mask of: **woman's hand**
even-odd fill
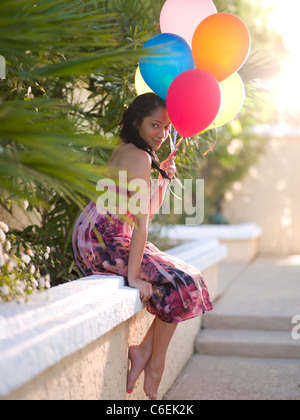
[[[169,156],[166,160],[161,163],[160,169],[164,170],[171,179],[174,179],[175,177],[176,171],[176,167],[175,162],[176,158],[174,155],[173,157]]]
[[[128,280],[129,285],[131,288],[135,288],[139,290],[140,292],[140,296],[142,303],[144,303],[148,301],[152,296],[153,292],[151,283],[149,283],[145,281],[138,278],[132,280]]]

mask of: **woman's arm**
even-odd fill
[[[161,176],[160,175],[156,186],[152,196],[151,197],[150,210],[149,215],[149,219],[152,219],[156,214],[159,210],[163,202],[169,181]]]
[[[130,248],[128,266],[128,282],[130,287],[137,288],[139,289],[142,301],[145,302],[151,298],[152,294],[152,285],[140,279],[141,266],[148,234],[148,223],[149,215],[147,211],[146,214],[138,213],[140,214],[133,214],[134,228]],[[151,157],[145,152],[137,149],[131,157],[131,161],[134,162],[134,167],[130,168],[130,176],[131,180],[139,180],[143,181],[143,184],[147,186],[146,190],[140,191],[141,199],[150,206],[150,189],[151,167]]]
[[[149,217],[150,219],[155,216],[155,215],[159,210],[163,202],[163,201],[169,181],[166,179],[164,179],[160,174],[157,185],[153,194],[151,198],[151,203]],[[171,179],[174,178],[176,172],[175,157],[170,157],[163,162],[162,161],[161,167],[168,175]]]

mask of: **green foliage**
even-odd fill
[[[44,266],[54,265],[54,261],[49,247],[44,245],[36,245],[28,244],[19,237],[10,233],[7,225],[0,221],[0,302],[4,301],[6,302],[14,299],[23,300],[36,291],[50,288],[50,278],[49,274],[45,272]]]
[[[158,1],[154,10],[148,2],[135,1],[47,0],[2,0],[0,6],[0,54],[5,57],[7,70],[6,79],[0,82],[0,190],[2,207],[8,208],[11,201],[22,203],[26,200],[29,204],[28,211],[35,209],[42,221],[41,226],[30,226],[22,232],[13,232],[19,240],[42,246],[49,246],[56,260],[50,264],[45,263],[45,267],[51,274],[52,283],[71,280],[79,275],[73,261],[71,235],[76,217],[90,199],[97,199],[96,184],[101,178],[107,176],[108,171],[105,165],[116,142],[117,126],[125,106],[134,96],[134,73],[140,54],[139,49],[157,30]],[[87,94],[82,101],[78,99],[83,91]]]

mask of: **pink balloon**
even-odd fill
[[[192,45],[192,41],[195,30],[204,19],[213,14],[217,13],[217,10],[212,0],[167,0],[162,9],[160,19],[161,32],[166,33],[170,33],[178,35],[185,39],[189,45]]]
[[[191,137],[204,131],[214,121],[220,110],[222,97],[220,86],[216,78],[206,71],[198,69],[189,70],[181,74],[172,82],[167,95],[167,109],[172,123],[179,134],[184,138]]]

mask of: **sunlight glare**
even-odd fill
[[[290,53],[288,57],[282,64],[282,75],[277,86],[277,98],[279,110],[284,111],[300,111],[300,85],[299,81],[300,67],[300,51],[299,47],[300,31],[299,19],[300,11],[300,0],[260,0],[264,7],[272,10],[269,15],[270,27],[274,29],[279,33],[283,35],[284,44],[286,48]]]

